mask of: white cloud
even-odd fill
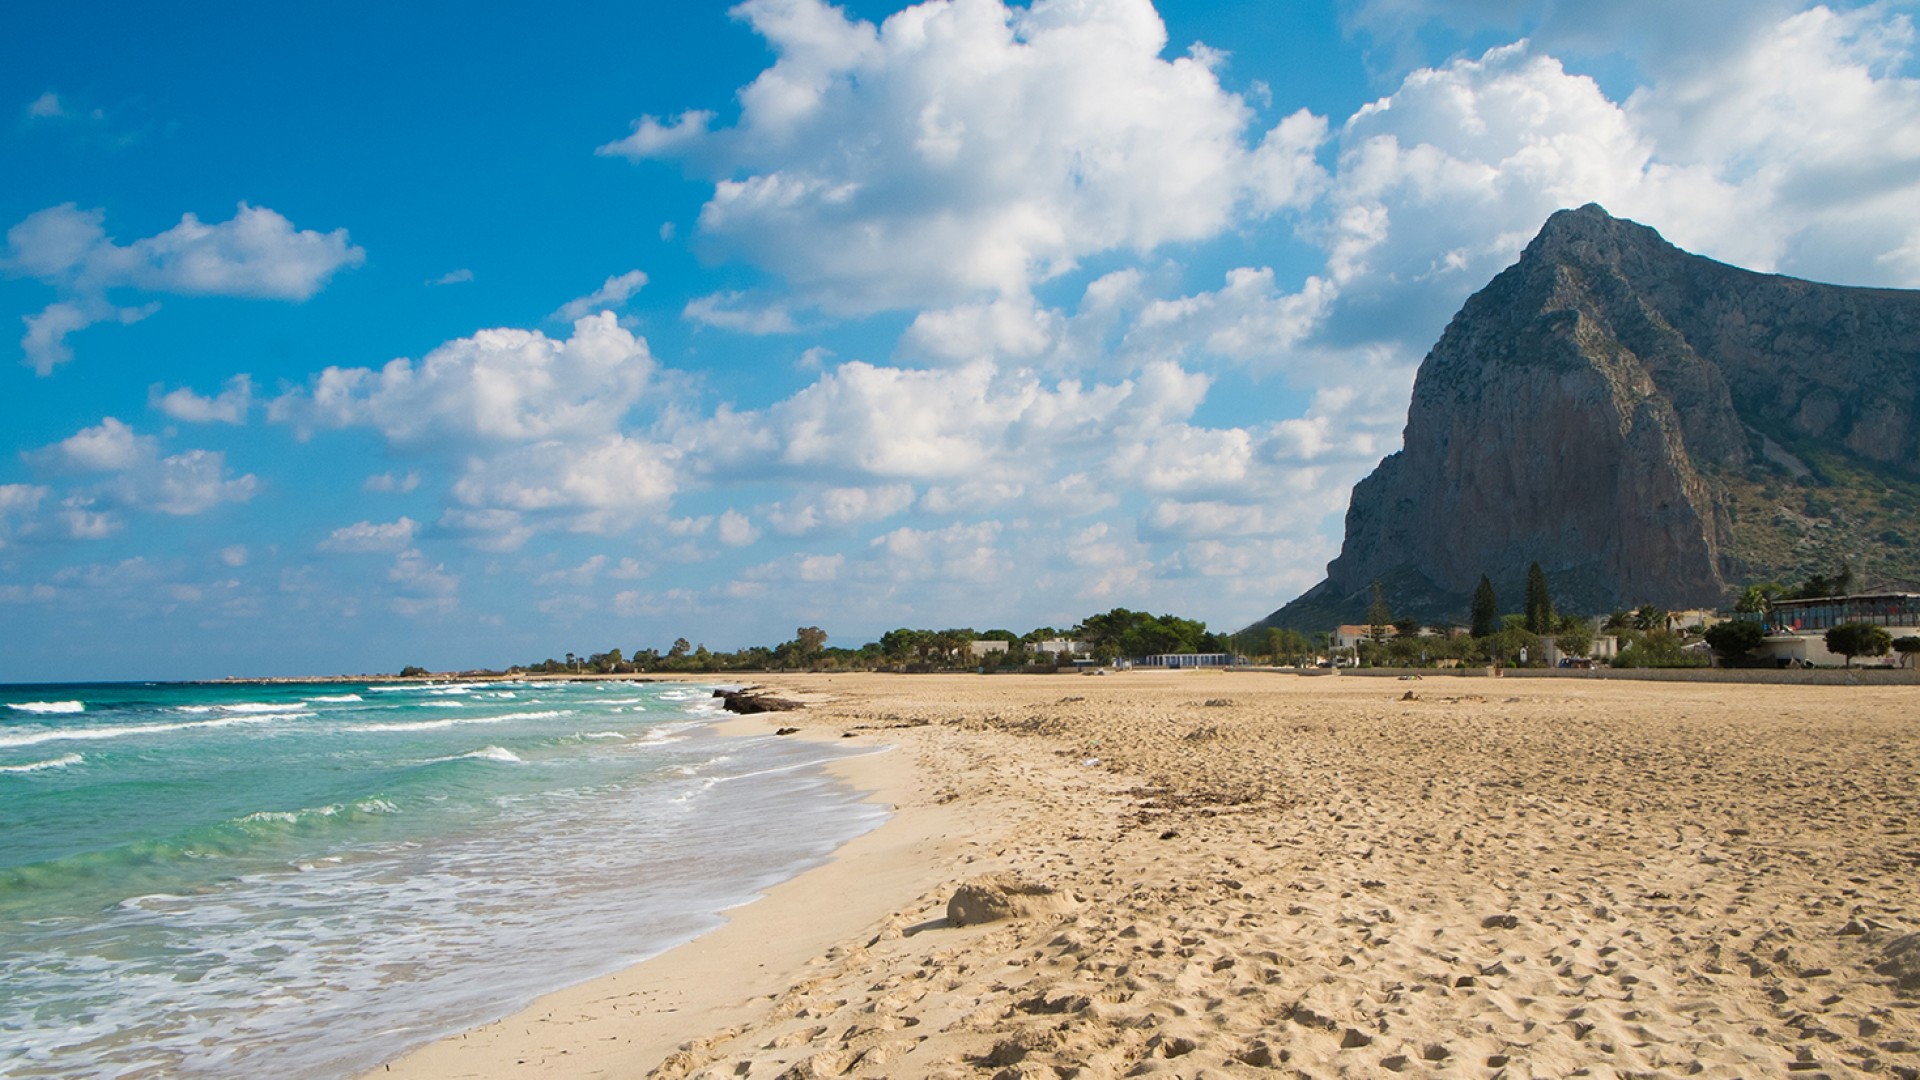
[[[37,512],[39,505],[51,492],[50,488],[34,485],[13,483],[0,485],[0,550],[7,548],[11,540],[20,530],[20,523],[29,520]]]
[[[751,544],[759,538],[759,531],[746,516],[729,508],[719,516],[716,535],[722,544],[731,547],[743,547]]]
[[[104,232],[104,210],[83,211],[71,202],[36,212],[8,230],[7,269],[90,293],[122,286],[167,293],[298,300],[310,299],[337,271],[362,264],[365,251],[351,244],[344,228],[328,233],[295,229],[291,222],[271,209],[241,203],[231,220],[209,225],[187,212],[173,228],[124,246],[116,243]]]
[[[537,331],[490,329],[440,345],[417,363],[397,358],[380,369],[329,367],[311,379],[307,387],[286,393],[269,404],[268,418],[308,431],[317,428],[371,426],[395,444],[446,443],[510,443],[541,439],[589,440],[609,436],[642,396],[655,366],[645,343],[620,326],[612,312],[602,312],[576,321],[571,338],[555,340]]]
[[[1334,300],[1335,288],[1320,277],[1309,278],[1300,292],[1288,294],[1278,289],[1272,269],[1243,267],[1229,271],[1222,290],[1148,304],[1127,334],[1127,348],[1155,355],[1179,355],[1186,352],[1204,352],[1237,360],[1262,362],[1261,366],[1284,367],[1294,347],[1318,328]]]
[[[845,565],[845,556],[838,554],[829,555],[810,555],[801,557],[797,572],[798,579],[807,582],[832,582],[839,578]]]
[[[386,578],[399,592],[389,600],[389,607],[398,614],[410,617],[449,613],[458,607],[459,576],[448,572],[443,563],[433,563],[419,550],[410,548],[397,553]]]
[[[1311,152],[1320,135],[1310,117],[1283,126],[1249,149],[1250,108],[1218,84],[1212,49],[1166,60],[1166,31],[1149,0],[1039,0],[1024,9],[993,0],[932,0],[899,12],[877,28],[816,0],[749,0],[735,9],[768,43],[778,60],[741,91],[738,125],[715,131],[711,112],[689,112],[670,124],[643,117],[630,136],[601,150],[631,157],[683,157],[711,170],[718,182],[700,217],[701,236],[719,252],[739,255],[782,276],[809,303],[840,314],[955,301],[980,293],[1016,296],[1092,254],[1209,238],[1229,226],[1243,207],[1297,205],[1319,186]]]
[[[389,471],[368,476],[362,485],[362,490],[377,493],[400,494],[409,493],[420,487],[421,477],[418,471],[411,471],[401,474]]]
[[[387,523],[363,521],[333,530],[329,536],[318,544],[319,550],[338,553],[398,552],[411,547],[418,532],[418,523],[404,516],[395,521]]]
[[[258,479],[250,474],[237,477],[229,477],[223,452],[194,449],[161,459],[155,469],[122,478],[121,492],[129,503],[175,516],[197,515],[225,503],[249,501],[258,490]]]
[[[441,286],[472,282],[476,276],[470,268],[459,268],[426,281],[425,284],[429,286]]]
[[[58,93],[49,90],[34,99],[26,108],[27,116],[36,119],[47,119],[62,118],[69,114]]]
[[[215,397],[204,397],[185,387],[162,393],[162,384],[156,383],[149,386],[149,404],[171,418],[185,422],[197,423],[218,422],[237,425],[245,423],[247,411],[251,408],[253,387],[249,375],[241,374],[229,379],[223,391]]]
[[[64,339],[77,330],[104,321],[132,322],[151,314],[157,306],[118,307],[104,300],[107,289],[126,288],[170,294],[304,300],[318,292],[337,271],[363,263],[365,251],[351,244],[344,228],[327,233],[298,229],[273,210],[241,203],[233,219],[209,226],[188,212],[175,227],[124,246],[106,235],[103,210],[83,210],[70,202],[35,212],[9,229],[0,271],[40,279],[57,288],[61,298],[27,321],[28,331],[22,342],[28,363],[43,375],[72,357]]]
[[[158,310],[158,304],[121,308],[96,298],[89,297],[71,301],[58,301],[50,304],[39,313],[23,316],[22,320],[27,329],[21,340],[25,363],[42,376],[50,375],[54,368],[72,359],[72,350],[66,339],[71,334],[95,324],[110,321],[128,325],[145,319]]]
[[[43,460],[55,461],[69,468],[90,471],[125,471],[150,460],[157,456],[157,442],[150,436],[140,436],[128,425],[109,415],[94,427],[83,429],[41,452]]]
[[[535,584],[544,587],[559,586],[563,585],[583,588],[591,586],[605,568],[609,560],[606,555],[593,555],[577,566],[549,571],[535,577]]]
[[[808,387],[759,413],[720,412],[709,420],[678,430],[674,440],[698,465],[723,471],[760,470],[770,467],[892,480],[958,478],[976,471],[992,460],[1014,460],[1027,449],[1038,451],[1103,438],[1105,424],[1133,402],[1133,383],[1087,387],[1068,380],[1048,387],[1028,372],[1001,373],[991,362],[933,371],[895,368],[852,362],[839,366]]]
[[[68,529],[75,535],[99,535],[111,520],[111,515],[84,509],[96,499],[107,500],[112,506],[142,509],[178,516],[198,515],[227,502],[248,502],[260,485],[254,475],[230,476],[223,452],[194,449],[163,457],[157,439],[141,435],[115,417],[105,417],[101,423],[28,455],[29,459],[56,469],[115,474],[80,502],[69,500]]]
[[[959,523],[937,530],[923,530],[901,527],[873,539],[869,546],[879,558],[881,573],[896,583],[932,580],[947,582],[985,582],[995,580],[1008,570],[1009,564],[996,545],[1005,527],[998,521],[974,523]]]
[[[124,527],[124,521],[120,516],[109,511],[93,510],[94,500],[76,494],[63,500],[61,509],[56,515],[66,535],[71,539],[88,540],[103,539],[114,534]]]
[[[245,566],[249,562],[250,554],[248,547],[242,544],[236,544],[221,548],[216,554],[217,559],[224,565],[231,568],[237,568]]]
[[[786,535],[804,535],[823,529],[838,529],[885,519],[913,505],[916,493],[912,484],[893,484],[870,487],[837,487],[821,489],[776,505],[768,510],[767,518],[775,530]]]
[[[757,336],[779,335],[796,333],[799,329],[790,312],[783,305],[757,302],[741,292],[723,292],[697,297],[689,301],[683,309],[683,318],[707,326]]]
[[[437,521],[437,527],[447,534],[459,538],[469,545],[486,551],[507,552],[518,550],[532,538],[534,531],[516,511],[502,509],[475,509],[448,507]]]
[[[623,436],[609,436],[590,443],[538,442],[486,458],[475,458],[453,488],[453,496],[468,507],[506,509],[521,513],[560,513],[595,512],[573,518],[572,526],[589,531],[606,531],[626,523],[633,513],[661,510],[679,486],[674,470],[680,454],[675,448]]]
[[[574,299],[563,305],[548,318],[570,324],[595,312],[619,308],[648,282],[648,275],[638,269],[609,277],[600,288],[585,296]]]

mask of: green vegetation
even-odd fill
[[[1710,626],[1705,632],[1704,637],[1708,645],[1727,664],[1736,666],[1748,660],[1752,651],[1761,644],[1765,636],[1765,630],[1761,623],[1747,619],[1736,619]]]
[[[1529,567],[1526,585],[1525,614],[1525,626],[1529,633],[1538,635],[1551,633],[1555,624],[1553,608],[1545,576],[1538,562],[1532,562]]]
[[[1828,630],[1824,637],[1826,648],[1831,652],[1845,657],[1845,666],[1849,668],[1855,656],[1884,656],[1892,647],[1892,637],[1885,628],[1864,623],[1843,623]]]
[[[1920,652],[1920,637],[1912,636],[1904,636],[1891,641],[1891,647],[1895,653],[1900,653],[1902,666],[1913,667],[1913,655]]]
[[[1643,632],[1634,640],[1623,647],[1613,662],[1613,666],[1623,668],[1681,668],[1710,666],[1707,657],[1700,652],[1685,650],[1685,638],[1681,634],[1662,628]]]
[[[1754,580],[1799,581],[1864,552],[1873,552],[1872,575],[1876,581],[1920,581],[1920,539],[1913,524],[1920,519],[1920,481],[1897,465],[1872,462],[1810,440],[1796,441],[1775,430],[1772,435],[1807,469],[1801,476],[1756,454],[1756,463],[1741,473],[1714,473],[1708,478],[1727,505],[1732,526],[1730,554],[1743,565]]]
[[[639,648],[628,654],[617,648],[584,656],[574,654],[510,668],[509,672],[543,674],[707,674],[780,670],[1019,670],[1038,667],[1052,668],[1060,659],[1038,649],[1039,643],[1062,638],[1079,641],[1100,661],[1165,653],[1233,652],[1234,644],[1225,637],[1208,631],[1204,622],[1115,608],[1065,631],[1045,626],[1023,635],[1004,629],[951,628],[942,630],[897,628],[858,648],[829,648],[827,632],[818,626],[798,627],[792,639],[772,647],[750,646],[731,652],[714,652],[683,637],[675,640],[664,654],[655,648]],[[1314,651],[1304,638],[1281,640],[1289,656],[1303,657]],[[974,654],[975,641],[1004,643],[1007,648]]]
[[[1486,637],[1496,632],[1499,628],[1499,615],[1497,601],[1493,587],[1488,577],[1483,574],[1473,596],[1471,611],[1471,634],[1476,638]]]

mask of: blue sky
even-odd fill
[[[1742,265],[1851,284],[1920,287],[1920,92],[1911,3],[1813,5],[1777,0],[1571,5],[1523,0],[1355,0],[1349,3],[939,0],[916,6],[753,0],[741,5],[192,5],[190,13],[132,4],[12,5],[0,19],[0,319],[0,622],[0,680],[284,674],[484,665],[690,639],[718,648],[777,642],[814,623],[851,646],[898,625],[1033,628],[1122,605],[1243,626],[1312,585],[1335,552],[1350,485],[1397,446],[1414,369],[1455,308],[1515,255],[1552,210],[1596,200],[1692,249]]]

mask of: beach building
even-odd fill
[[[1136,666],[1178,669],[1237,666],[1241,661],[1232,653],[1187,653],[1183,654],[1158,654],[1141,657],[1134,661]]]
[[[1362,642],[1372,640],[1372,626],[1363,625],[1338,625],[1332,635],[1332,646],[1337,649],[1350,649]],[[1397,630],[1391,626],[1384,626],[1383,631],[1386,638],[1397,636]]]
[[[1776,601],[1765,621],[1768,633],[1757,653],[1780,662],[1817,665],[1843,665],[1847,659],[1826,649],[1824,639],[1825,631],[1844,623],[1863,623],[1885,628],[1891,637],[1920,636],[1920,594],[1887,592],[1800,600]],[[1900,661],[1897,654],[1864,662],[1895,666]]]
[[[989,639],[979,639],[971,642],[969,646],[970,655],[976,660],[991,654],[1008,652],[1011,644],[1005,640]]]
[[[1032,643],[1028,648],[1030,652],[1052,656],[1058,658],[1063,656],[1070,657],[1085,655],[1091,651],[1085,643],[1072,639],[1054,638]]]

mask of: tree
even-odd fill
[[[796,631],[796,658],[800,664],[807,665],[816,660],[824,647],[828,636],[826,632],[818,627],[800,627]]]
[[[1667,612],[1650,603],[1637,608],[1632,617],[1634,628],[1643,631],[1648,631],[1665,629],[1668,616]]]
[[[1903,636],[1892,641],[1891,646],[1894,651],[1900,654],[1902,665],[1908,667],[1913,667],[1913,655],[1920,652],[1920,637],[1914,636]]]
[[[1748,585],[1734,605],[1735,613],[1766,615],[1771,611],[1774,599],[1782,593],[1782,587],[1772,581]]]
[[[1473,596],[1471,612],[1471,635],[1476,638],[1484,638],[1499,631],[1500,627],[1497,601],[1494,590],[1488,578],[1483,574]]]
[[[1574,657],[1586,656],[1591,650],[1593,642],[1592,624],[1583,619],[1567,622],[1555,638],[1555,645],[1563,655]]]
[[[1386,639],[1386,630],[1392,620],[1391,612],[1384,596],[1382,584],[1376,579],[1371,586],[1372,598],[1367,610],[1367,617],[1369,628],[1369,638],[1377,644]]]
[[[1528,631],[1536,635],[1553,633],[1555,626],[1552,603],[1546,579],[1539,564],[1535,562],[1530,564],[1527,576],[1525,610],[1525,626]]]
[[[1826,648],[1831,652],[1845,656],[1845,666],[1850,668],[1852,659],[1857,656],[1883,656],[1890,650],[1892,643],[1891,634],[1884,628],[1863,623],[1843,623],[1828,630],[1824,637]]]
[[[1762,643],[1766,634],[1761,623],[1748,619],[1736,619],[1717,624],[1707,629],[1704,636],[1709,647],[1727,663],[1737,663],[1747,658],[1748,654]]]
[[[667,659],[680,659],[685,657],[691,647],[691,643],[682,636],[674,641],[667,655]],[[571,659],[571,653],[568,658]]]

